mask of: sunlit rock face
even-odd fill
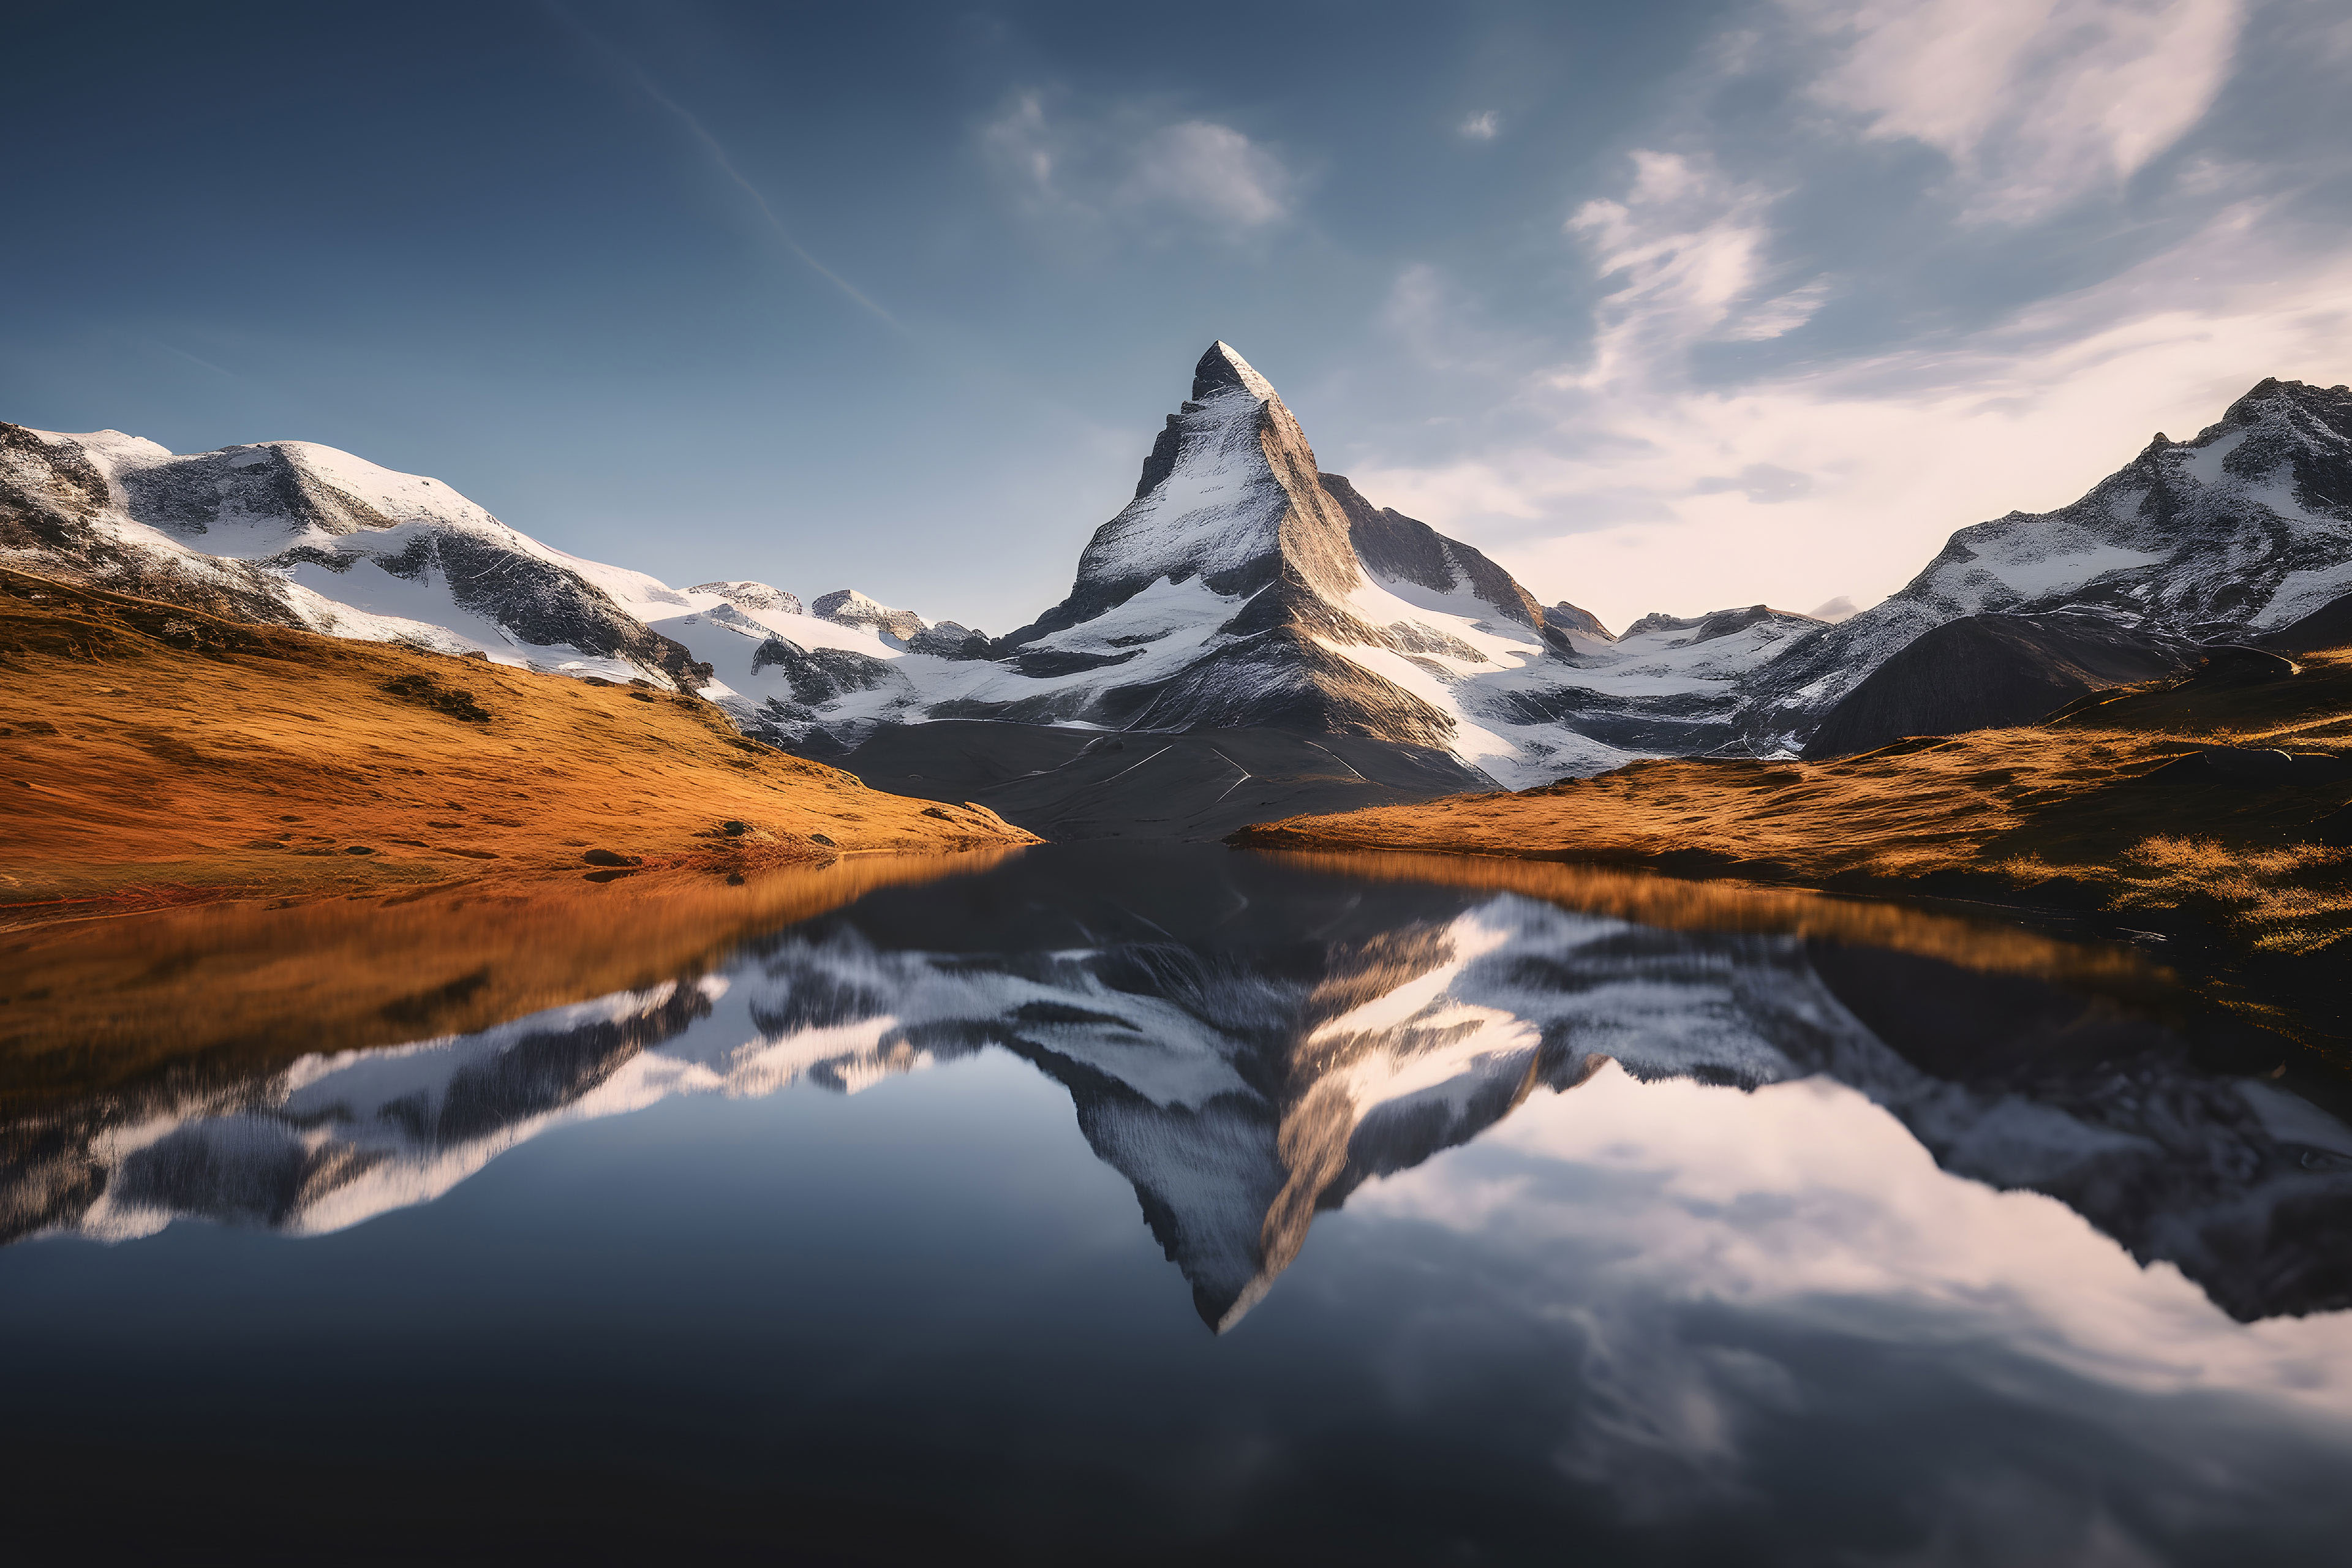
[[[681,1093],[763,1095],[799,1082],[843,1093],[994,1046],[1020,1056],[1068,1089],[1087,1143],[1134,1186],[1145,1222],[1188,1281],[1202,1321],[1222,1331],[1242,1318],[1299,1252],[1316,1214],[1496,1124],[1531,1093],[1571,1091],[1612,1060],[1640,1080],[1686,1079],[1750,1088],[1823,1074],[1855,1088],[1897,1118],[1952,1175],[2059,1198],[2143,1261],[2170,1261],[2240,1319],[2352,1305],[2352,1128],[2265,1079],[2201,1069],[2189,1041],[2161,1024],[2037,980],[1786,936],[1664,931],[1521,897],[1305,875],[1229,856],[1211,873],[1148,880],[1130,863],[1033,860],[920,891],[895,891],[748,944],[726,972],[535,1015],[477,1034],[301,1061],[283,1071],[207,1089],[96,1096],[16,1119],[0,1137],[0,1220],[12,1237],[61,1231],[126,1239],[188,1216],[318,1234],[437,1196],[513,1145],[562,1122],[623,1113]]]
[[[2021,616],[2069,608],[2107,623],[2113,635],[2158,649],[2178,642],[2231,642],[2286,626],[2352,590],[2352,388],[2266,379],[2229,406],[2220,421],[2183,442],[2158,434],[2138,456],[2071,505],[2045,514],[2015,513],[1958,531],[1920,574],[1886,600],[1804,640],[1753,678],[1742,731],[1759,748],[1801,745],[1843,697],[1930,628],[1982,613]]]

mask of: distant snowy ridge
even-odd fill
[[[2264,379],[2192,440],[2175,443],[2159,433],[2136,458],[2071,505],[2045,514],[2014,513],[1956,531],[1939,554],[1907,585],[1886,600],[1806,639],[1751,679],[1741,730],[1759,752],[1801,746],[1837,702],[1880,666],[1928,630],[1966,616],[2078,610],[2158,641],[2226,642],[2290,623],[2352,590],[2352,388]]]
[[[70,437],[0,424],[0,561],[248,619],[363,640],[393,641],[527,668],[688,687],[709,679],[678,647],[652,633],[597,584],[598,569],[520,534],[439,481],[383,468],[334,448],[304,442],[268,442],[181,458],[153,443],[111,431]]]

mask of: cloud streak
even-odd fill
[[[618,67],[645,96],[676,119],[717,172],[740,191],[784,248],[857,305],[896,331],[912,335],[908,329],[878,302],[814,256],[794,237],[761,188],[742,173],[723,143],[691,111],[669,95],[629,56],[569,15],[562,7],[550,3],[548,12]]]

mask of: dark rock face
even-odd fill
[[[890,608],[880,605],[855,590],[842,588],[821,595],[810,603],[809,612],[815,616],[846,626],[860,626],[891,637],[905,645],[926,629],[926,623],[913,612]]]
[[[395,521],[303,468],[275,446],[233,447],[124,471],[121,479],[127,510],[138,520],[184,538],[206,534],[225,513],[284,520],[290,530],[312,530],[337,536],[394,526]]]
[[[917,633],[907,641],[909,651],[930,656],[961,660],[984,659],[991,656],[991,641],[984,632],[966,627],[953,621],[942,621]]]
[[[847,650],[830,648],[804,649],[783,637],[771,637],[755,653],[753,671],[781,665],[797,700],[813,708],[849,692],[908,686],[905,677],[885,661]]]
[[[1801,753],[1808,758],[1833,757],[1868,751],[1913,735],[1943,735],[2034,722],[2086,692],[2180,674],[2197,655],[2178,639],[2159,639],[2126,628],[2102,616],[2062,611],[2035,615],[1980,615],[1963,617],[1930,630],[1881,665],[1829,713]]]
[[[1576,633],[1604,641],[1614,641],[1618,638],[1591,613],[1565,600],[1545,609],[1543,613],[1546,625],[1561,633]]]
[[[594,656],[624,659],[662,670],[688,690],[711,679],[711,667],[695,660],[684,647],[650,630],[618,607],[602,590],[568,570],[473,533],[446,530],[418,534],[394,554],[339,554],[320,560],[331,570],[347,571],[364,559],[394,575],[415,581],[436,581],[444,585],[458,608],[511,629],[523,642],[542,647],[568,646]]]
[[[1452,717],[1399,688],[1380,679],[1289,627],[1280,627],[1220,648],[1166,685],[1129,727],[1140,730],[1276,728],[1321,736],[1357,735],[1413,746],[1444,748],[1455,727]]]
[[[2251,639],[2257,646],[2288,654],[2304,654],[2352,646],[2352,593],[2336,599],[2288,625]]]
[[[748,610],[775,610],[795,615],[803,613],[803,606],[796,595],[758,582],[721,580],[694,584],[687,592],[717,594],[731,604]]]
[[[1543,606],[1503,568],[1472,546],[1445,538],[1425,523],[1387,508],[1374,509],[1344,476],[1324,473],[1318,476],[1321,487],[1337,501],[1349,521],[1350,540],[1359,561],[1373,574],[1395,581],[1411,582],[1444,594],[1466,588],[1503,616],[1541,632],[1549,626]]]
[[[1660,612],[1646,616],[1629,626],[1622,636],[1628,638],[1656,633],[1688,634],[1670,637],[1667,647],[1688,647],[1729,636],[1768,620],[1780,619],[1812,623],[1813,617],[1759,605],[1717,611],[1698,617],[1675,617]]]
[[[1671,755],[1705,755],[1736,740],[1738,731],[1734,712],[1724,700],[1706,693],[1644,697],[1635,700],[1569,684],[1535,690],[1498,693],[1487,700],[1486,714],[1513,723],[1565,723],[1601,742],[1633,752]]]
[[[0,550],[37,550],[73,552],[87,536],[87,524],[109,501],[109,491],[104,477],[77,446],[51,444],[26,427],[0,422]]]
[[[1099,655],[1076,650],[1038,649],[1016,654],[1012,662],[1024,675],[1043,679],[1084,672],[1129,662],[1139,656],[1134,648],[1116,655]]]

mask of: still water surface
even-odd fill
[[[1716,902],[1652,924],[1605,900],[1208,849],[1046,849],[869,891],[824,913],[727,938],[617,989],[407,1043],[127,1073],[98,1058],[14,1099],[0,1127],[0,1315],[15,1540],[38,1561],[84,1561],[131,1544],[192,1560],[1530,1563],[2343,1563],[2352,1551],[2352,1139],[2332,1083],[2276,1043],[2179,1005],[2127,963],[1928,921],[1834,941]],[[571,927],[520,916],[473,934],[485,967],[371,1011],[395,1025],[490,987],[499,941],[542,964]],[[16,973],[16,1021],[57,1000]]]

